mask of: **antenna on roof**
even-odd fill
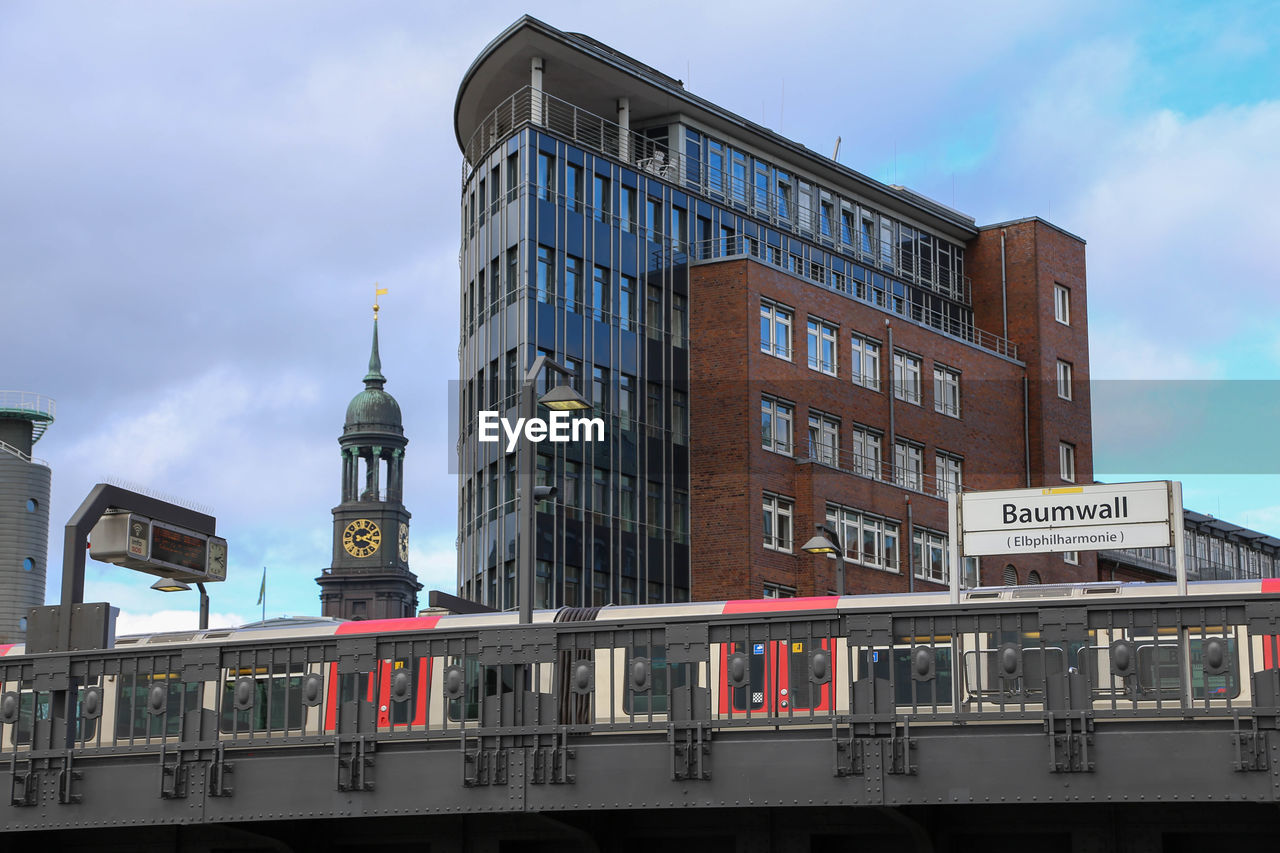
[[[832,156],[831,158],[833,161],[838,159],[838,156],[842,139],[842,137],[838,135],[837,138]]]

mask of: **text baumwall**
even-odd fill
[[[545,440],[558,443],[573,441],[604,441],[604,420],[600,418],[571,417],[567,411],[552,411],[549,419],[538,418],[517,418],[514,423],[496,411],[483,410],[478,413],[479,417],[478,437],[480,442],[496,442],[500,440],[500,431],[507,436],[506,452],[514,452],[521,436],[532,443],[539,443]]]

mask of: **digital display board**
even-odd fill
[[[206,539],[163,526],[159,523],[153,521],[150,554],[151,560],[156,561],[202,573],[206,571]]]

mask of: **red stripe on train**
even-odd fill
[[[839,600],[838,596],[823,596],[819,597],[743,600],[726,602],[722,612],[726,614],[755,613],[835,609]]]
[[[1266,593],[1271,593],[1280,592],[1280,578],[1269,578],[1261,580],[1261,592]]]
[[[16,644],[0,644],[0,656],[6,655]]]
[[[394,632],[400,631],[427,630],[435,628],[440,618],[440,614],[431,616],[390,619],[351,621],[338,624],[336,635]]]

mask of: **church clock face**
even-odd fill
[[[360,558],[370,557],[378,551],[381,541],[381,532],[377,524],[373,520],[360,518],[350,522],[344,530],[342,537],[343,546],[350,555]]]
[[[400,562],[407,562],[409,558],[409,527],[407,523],[400,522],[399,526],[398,545],[398,551]]]

